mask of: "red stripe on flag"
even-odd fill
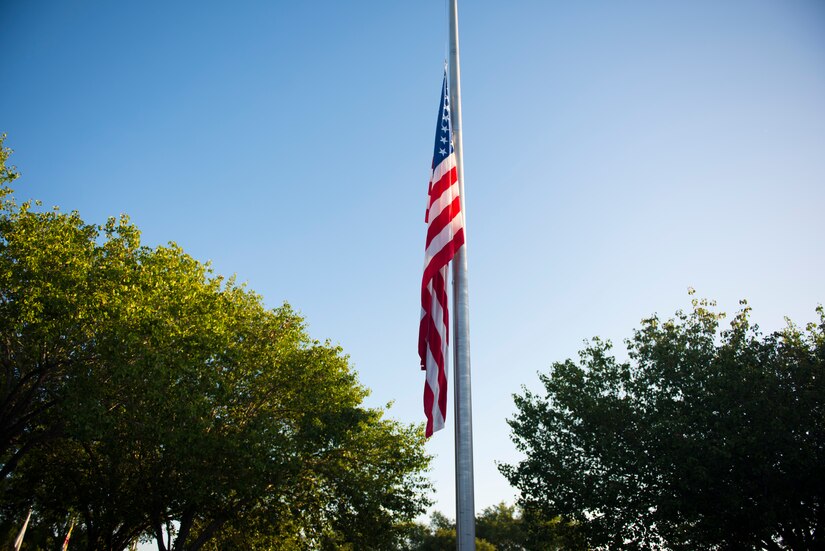
[[[433,287],[436,294],[436,299],[442,307],[442,324],[444,328],[443,340],[445,344],[449,344],[449,320],[448,299],[446,291],[446,283],[443,272],[439,272],[434,276],[433,283]]]
[[[425,247],[429,247],[433,239],[440,234],[443,229],[447,227],[460,212],[461,208],[460,199],[457,195],[451,203],[440,212],[430,223],[428,229]]]
[[[453,239],[444,246],[439,252],[434,255],[424,270],[423,284],[423,288],[426,288],[427,282],[439,271],[451,261],[457,251],[464,243],[464,231],[461,227],[453,237]]]
[[[432,184],[429,191],[430,201],[432,202],[436,200],[455,183],[457,182],[457,171],[456,167],[452,167],[449,171],[444,174],[438,181]]]
[[[434,402],[434,395],[432,390],[425,381],[424,396],[424,409],[427,420],[425,430],[425,435],[428,439],[433,433],[433,421],[432,410]]]

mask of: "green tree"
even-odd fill
[[[101,355],[93,370],[73,377],[59,410],[66,419],[62,438],[40,446],[22,467],[22,494],[35,494],[41,508],[79,511],[84,521],[82,530],[89,549],[121,549],[147,529],[155,536],[159,549],[197,550],[214,538],[219,544],[232,536],[238,548],[253,548],[261,542],[297,541],[296,548],[335,548],[382,549],[395,540],[396,525],[422,512],[428,483],[421,473],[428,463],[420,430],[383,419],[383,411],[361,406],[365,395],[340,348],[308,339],[303,322],[288,306],[266,311],[257,295],[208,275],[208,270],[175,247],[134,250],[136,258],[115,283],[121,300],[111,307],[105,330],[97,335],[95,346]],[[249,524],[257,524],[256,540],[238,539]],[[172,525],[176,530],[171,542],[165,536]]]
[[[10,192],[8,185],[19,177],[19,174],[14,166],[7,164],[8,159],[13,152],[10,148],[5,147],[6,134],[0,134],[0,190],[6,190],[4,191],[0,191],[0,196],[3,196]]]
[[[501,466],[502,472],[521,493],[522,506],[548,520],[558,516],[578,523],[592,547],[623,549],[818,549],[825,545],[825,400],[825,313],[818,307],[819,321],[803,330],[789,322],[785,330],[763,337],[749,321],[749,306],[736,314],[728,330],[717,332],[722,315],[714,312],[712,303],[693,300],[693,311],[663,322],[655,316],[645,320],[627,343],[629,361],[619,361],[612,355],[611,344],[594,338],[580,354],[580,363],[570,360],[553,364],[550,374],[539,375],[546,393],[543,397],[528,391],[515,397],[517,413],[510,422],[514,443],[527,457],[517,464]]]
[[[13,472],[21,459],[36,445],[56,436],[61,428],[60,419],[50,414],[63,397],[66,381],[78,370],[95,362],[95,352],[90,345],[94,340],[96,311],[99,301],[95,289],[102,248],[95,243],[98,233],[97,227],[84,223],[76,213],[64,214],[57,211],[32,212],[33,203],[17,204],[8,185],[19,175],[7,162],[10,151],[3,146],[0,138],[0,485]]]
[[[519,520],[513,516],[514,508],[508,507],[503,503],[498,506],[486,509],[476,521],[476,551],[489,551],[513,549],[526,549],[513,542],[513,538],[518,538],[518,528],[513,529]],[[454,522],[438,511],[434,511],[427,526],[419,522],[406,525],[406,537],[402,546],[396,548],[406,551],[450,551],[456,549],[457,539],[456,526]]]
[[[3,156],[0,221],[0,450],[3,474],[0,505],[4,530],[33,505],[32,533],[41,533],[44,548],[59,540],[70,517],[79,521],[72,538],[75,546],[108,551],[122,550],[137,538],[155,538],[159,550],[192,551],[203,548],[388,549],[401,538],[401,526],[425,510],[429,483],[424,474],[429,462],[421,429],[386,419],[384,409],[363,406],[366,395],[341,348],[309,339],[303,319],[288,306],[266,310],[259,295],[214,274],[175,245],[153,248],[141,246],[139,231],[124,217],[101,226],[86,224],[77,213],[37,212],[31,203],[17,204],[7,185],[17,173],[4,167],[9,151],[0,147]]]
[[[521,535],[523,539],[523,548],[530,551],[587,551],[589,548],[578,523],[570,520],[565,520],[559,515],[551,517],[546,516],[543,511],[535,509],[519,509],[520,513]]]
[[[486,508],[476,517],[476,533],[477,537],[485,540],[494,545],[497,551],[522,551],[526,549],[525,545],[526,541],[523,520],[514,506],[502,502],[496,505]]]

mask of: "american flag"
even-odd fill
[[[419,337],[419,353],[422,370],[427,371],[424,392],[424,407],[427,420],[426,429],[427,438],[444,427],[447,401],[447,365],[449,334],[449,321],[447,288],[448,266],[457,251],[464,243],[464,225],[460,202],[456,163],[452,140],[447,79],[445,71],[436,129],[435,143],[425,220],[428,226],[425,250],[425,258],[421,294],[422,307]]]

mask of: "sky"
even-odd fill
[[[517,496],[495,465],[519,461],[505,420],[514,414],[513,394],[540,387],[537,374],[572,356],[594,335],[614,341],[618,353],[643,317],[690,308],[689,286],[732,315],[747,298],[764,333],[784,327],[786,315],[800,325],[815,319],[815,307],[825,299],[825,5],[821,0],[623,1],[476,0],[459,3],[465,190],[469,275],[476,510]],[[22,176],[15,184],[17,199],[35,198],[96,223],[127,213],[150,247],[173,241],[224,276],[235,274],[273,308],[287,301],[306,317],[311,337],[342,345],[370,394],[369,406],[392,404],[388,415],[407,423],[421,423],[423,380],[417,355],[425,202],[447,38],[446,0],[388,1],[107,2],[95,0],[29,2],[0,0],[3,82],[0,86],[0,129]],[[429,440],[436,509],[455,517],[452,412],[445,429]]]

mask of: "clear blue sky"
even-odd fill
[[[523,385],[537,388],[536,372],[577,353],[584,339],[598,334],[619,344],[645,316],[689,307],[688,286],[731,313],[747,297],[763,330],[779,329],[785,316],[805,324],[825,295],[825,4],[819,0],[508,2],[480,0],[460,4],[465,162],[469,251],[477,509],[515,496],[493,463],[517,460],[505,420],[513,411],[512,395]],[[445,0],[414,1],[218,2],[0,1],[3,82],[0,86],[0,125],[21,174],[17,195],[78,212],[90,223],[128,212],[150,246],[173,241],[223,275],[236,274],[274,307],[287,300],[307,317],[313,337],[342,344],[372,395],[370,404],[395,403],[390,414],[406,422],[421,422],[423,375],[418,369],[417,331],[425,230],[423,213],[446,36]],[[452,418],[430,442],[438,509],[454,517]]]

